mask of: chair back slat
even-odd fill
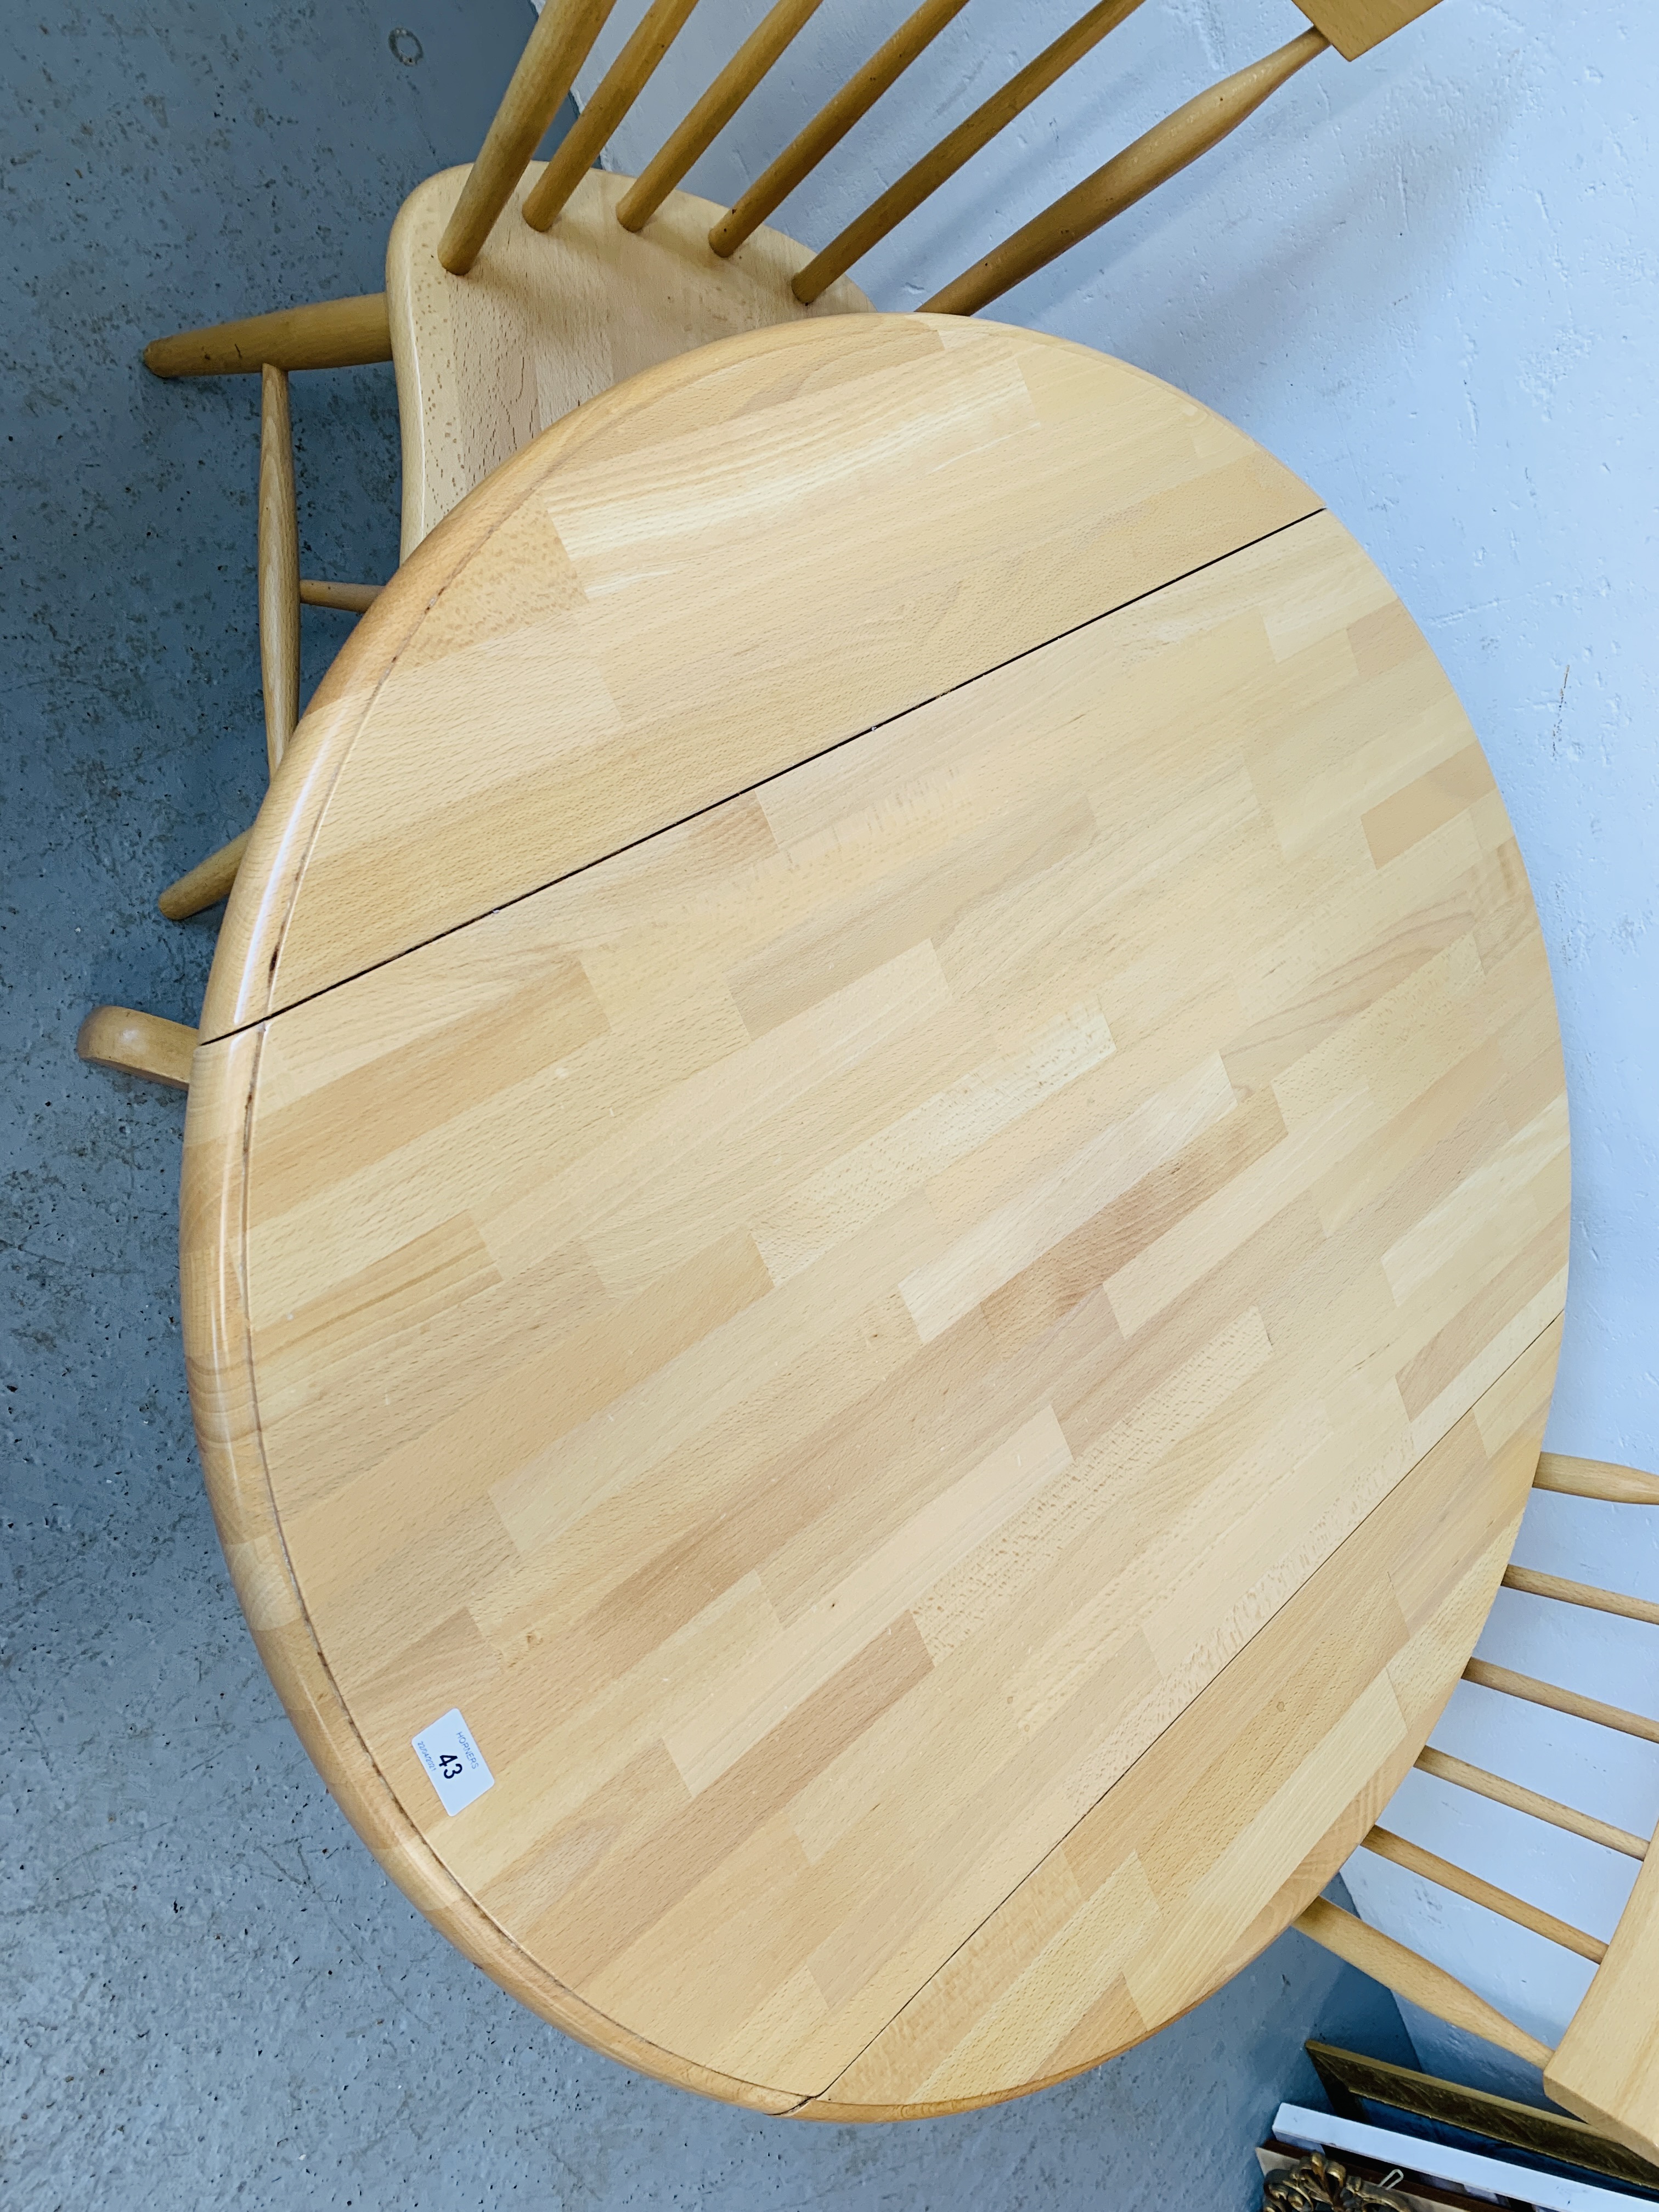
[[[1630,1467],[1599,1461],[1547,1453],[1540,1455],[1533,1487],[1604,1502],[1659,1506],[1659,1477]]]
[[[1360,1847],[1401,1869],[1480,1905],[1597,1965],[1607,1955],[1607,1943],[1385,1828],[1375,1826],[1362,1840]]]
[[[1417,1770],[1638,1861],[1645,1857],[1650,1845],[1642,1837],[1565,1804],[1429,1745],[1415,1761]]]
[[[925,0],[865,64],[842,87],[709,233],[709,246],[718,256],[728,256],[779,206],[786,197],[817,167],[967,4],[967,0]]]
[[[1528,2063],[1543,2069],[1552,2058],[1549,2047],[1522,2029],[1453,1976],[1380,1930],[1323,1899],[1316,1899],[1291,1924],[1352,1966],[1440,2018],[1507,2051]]]
[[[627,229],[638,230],[645,224],[737,112],[814,14],[823,0],[776,0],[774,7],[719,75],[641,175],[618,207],[617,219]]]
[[[615,0],[546,0],[545,9],[532,33],[438,247],[438,259],[449,272],[461,276],[471,269],[495,222],[512,195],[611,12]]]
[[[1511,1564],[1504,1571],[1502,1586],[1510,1589],[1659,1626],[1659,1603]]]
[[[1464,1669],[1464,1680],[1647,1741],[1659,1744],[1659,1723],[1628,1711],[1540,1680],[1501,1666],[1472,1658]]]
[[[544,231],[550,228],[659,64],[695,8],[698,0],[654,0],[524,202],[522,214],[530,227]]]
[[[1176,110],[927,301],[924,311],[970,315],[1054,259],[1194,161],[1239,125],[1293,75],[1326,49],[1329,42],[1319,30],[1309,30],[1261,60],[1222,81]]]
[[[824,248],[793,281],[796,297],[808,305],[880,240],[1132,13],[1141,0],[1099,0],[1092,8],[922,157]]]
[[[1379,1826],[1366,1833],[1361,1847],[1590,1961],[1596,1970],[1556,2050],[1550,2051],[1430,1961],[1360,1920],[1319,1899],[1293,1924],[1410,2002],[1538,2065],[1547,2096],[1646,2160],[1659,2160],[1659,2009],[1652,1997],[1659,1975],[1659,1855],[1644,1838],[1427,1746],[1414,1762],[1418,1770],[1638,1861],[1636,1879],[1611,1940],[1605,1942]],[[1474,1684],[1657,1744],[1659,1723],[1479,1659],[1470,1659],[1463,1678]],[[1659,1482],[1633,1468],[1545,1454],[1534,1486],[1620,1504],[1659,1503]],[[1509,1589],[1659,1625],[1659,1606],[1534,1570],[1510,1566],[1502,1579]],[[1379,12],[1394,0],[1365,0]]]

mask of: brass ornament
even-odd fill
[[[1298,2164],[1281,2170],[1266,2178],[1262,2198],[1263,2212],[1411,2212],[1407,2200],[1390,2189],[1376,2185],[1349,2173],[1341,2163],[1317,2152]]]

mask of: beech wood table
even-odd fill
[[[1298,480],[1204,407],[1121,363],[1038,335],[974,321],[872,315],[754,332],[640,376],[556,425],[489,479],[421,547],[358,627],[280,768],[228,912],[191,1079],[183,1200],[187,1346],[204,1463],[231,1569],[264,1659],[313,1760],[385,1868],[453,1942],[542,2015],[636,2068],[765,2111],[854,2119],[948,2110],[1028,2091],[1134,2044],[1216,1990],[1317,1894],[1407,1771],[1472,1650],[1528,1492],[1553,1377],[1567,1241],[1568,1143],[1556,1017],[1524,870],[1480,749],[1431,653],[1376,568]]]

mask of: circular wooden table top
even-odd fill
[[[343,653],[276,777],[227,915],[191,1088],[184,1199],[187,1349],[209,1483],[239,1592],[287,1708],[344,1810],[397,1881],[448,1936],[529,2006],[632,2066],[765,2110],[853,2118],[948,2110],[1029,2090],[1133,2044],[1200,2000],[1287,1925],[1354,1847],[1423,1744],[1487,1612],[1533,1474],[1553,1376],[1567,1242],[1567,1139],[1557,1019],[1526,876],[1485,758],[1435,659],[1378,572],[1299,482],[1231,426],[1154,379],[1071,344],[987,323],[872,315],[754,333],[641,375],[551,428],[470,498],[401,570]]]

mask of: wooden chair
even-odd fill
[[[1552,2051],[1441,1967],[1326,1899],[1316,1900],[1294,1923],[1302,1932],[1414,2004],[1540,2068],[1549,2097],[1649,2160],[1659,2160],[1659,1854],[1646,1839],[1431,1747],[1415,1762],[1430,1775],[1642,1863],[1611,1942],[1596,1938],[1379,1826],[1364,1837],[1362,1847],[1594,1963],[1595,1976],[1561,2042]],[[1659,1722],[1476,1658],[1464,1670],[1470,1682],[1653,1743],[1659,1743]],[[1545,1453],[1534,1486],[1607,1502],[1659,1506],[1659,1477],[1624,1467]],[[1510,1565],[1504,1587],[1659,1626],[1659,1604]]]
[[[715,338],[805,316],[868,308],[847,270],[1132,14],[1141,0],[1097,0],[1059,38],[970,113],[818,253],[765,225],[765,218],[811,173],[969,2],[923,0],[728,210],[679,189],[682,180],[817,10],[822,0],[777,0],[635,180],[593,168],[593,162],[665,55],[698,0],[653,0],[551,161],[532,158],[609,16],[615,0],[547,0],[476,162],[433,176],[406,200],[391,230],[386,293],[308,305],[161,338],[146,348],[145,365],[163,378],[257,371],[263,378],[258,574],[267,755],[274,771],[298,720],[301,605],[364,611],[377,586],[301,579],[288,385],[290,373],[392,360],[397,379],[403,458],[402,558],[495,468],[554,421],[623,378]],[[932,312],[972,313],[1077,243],[1214,146],[1328,45],[1353,59],[1426,10],[1436,0],[1297,0],[1313,27],[1174,112],[924,303]],[[193,1031],[128,1009],[98,1007],[83,1024],[76,1047],[82,1058],[178,1085]],[[183,921],[228,896],[247,841],[245,831],[161,893],[161,913]]]

